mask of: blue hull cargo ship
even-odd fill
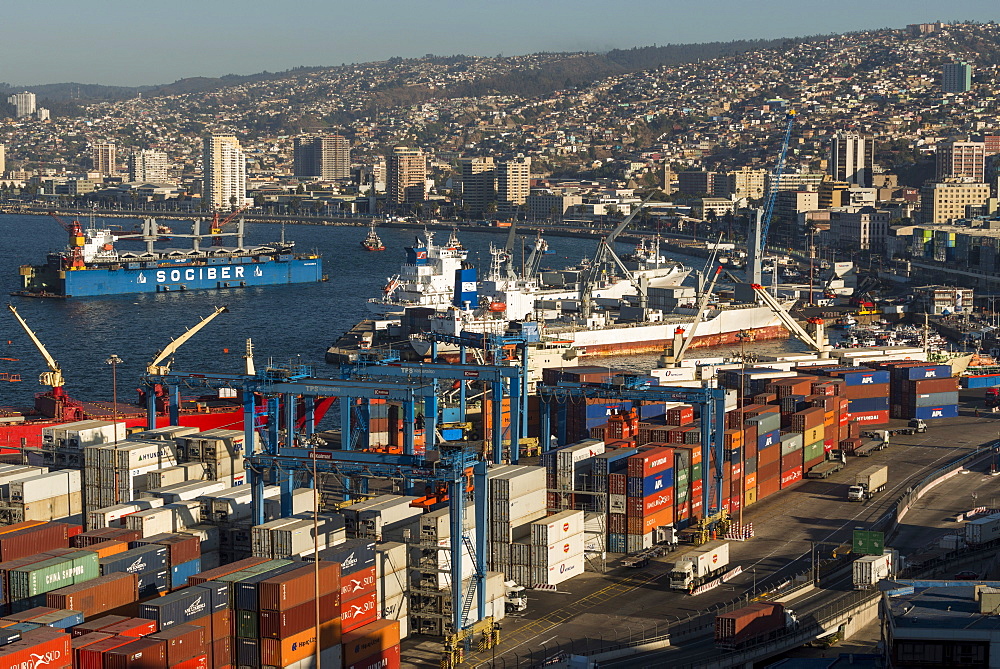
[[[12,294],[33,297],[82,297],[137,293],[171,292],[313,282],[323,280],[322,259],[316,254],[292,253],[294,242],[277,242],[248,246],[244,246],[242,220],[237,233],[225,233],[214,228],[208,236],[199,234],[199,221],[194,222],[192,234],[170,234],[170,238],[180,237],[192,239],[192,248],[180,249],[174,248],[154,249],[153,244],[163,235],[163,228],[150,219],[144,221],[142,234],[131,235],[108,229],[83,229],[79,222],[65,223],[57,218],[69,234],[70,242],[65,250],[48,254],[46,265],[21,265],[22,289]],[[145,241],[145,249],[121,250],[115,246],[120,239]],[[228,236],[237,238],[236,247],[221,246],[221,239]],[[214,245],[201,249],[200,240],[210,236]]]

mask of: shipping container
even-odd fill
[[[317,605],[314,599],[283,611],[261,610],[259,616],[259,633],[262,638],[270,638],[274,639],[285,638],[302,632],[307,629],[315,626]],[[341,613],[340,594],[335,592],[320,597],[319,602],[320,620],[324,623],[339,618]]]
[[[343,634],[342,644],[344,649],[344,655],[343,659],[345,666],[349,666],[370,656],[387,651],[400,643],[399,621],[380,620]]]
[[[57,608],[79,610],[87,618],[134,603],[138,598],[138,578],[135,574],[125,573],[116,573],[98,577],[89,581],[52,591],[46,594],[46,605]]]

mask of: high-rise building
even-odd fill
[[[130,181],[136,182],[164,183],[168,181],[168,158],[166,153],[153,150],[132,151],[129,156],[128,167]]]
[[[497,181],[496,166],[492,157],[474,157],[459,159],[460,174],[462,183],[462,201],[463,209],[467,209],[468,213],[474,216],[480,216],[485,212],[490,203],[496,203]]]
[[[293,151],[294,175],[300,177],[317,177],[324,180],[343,179],[350,179],[350,143],[346,138],[340,135],[306,135],[295,138]]]
[[[497,201],[500,208],[508,211],[515,210],[526,203],[526,199],[530,191],[530,174],[531,158],[520,155],[510,160],[500,162],[497,167]]]
[[[728,197],[734,199],[760,199],[764,197],[766,171],[762,169],[753,169],[749,167],[744,167],[739,170],[716,174],[713,183],[713,194],[717,197]]]
[[[874,141],[871,137],[849,132],[838,132],[832,140],[828,168],[829,173],[836,181],[844,181],[856,186],[865,187],[871,186],[874,163]]]
[[[5,145],[0,143],[0,178],[6,173],[5,156]]]
[[[942,179],[952,177],[964,177],[979,182],[985,181],[985,168],[986,146],[984,142],[965,141],[953,138],[936,143],[936,179]]]
[[[35,114],[36,110],[36,95],[27,91],[10,95],[7,99],[8,103],[15,107],[15,114],[16,118],[23,118]]]
[[[989,184],[979,183],[966,179],[948,179],[940,181],[926,181],[921,189],[921,223],[941,224],[969,217],[980,211],[988,202],[991,194]]]
[[[685,194],[710,194],[714,192],[714,179],[717,173],[701,170],[691,170],[677,173],[678,187],[678,191]]]
[[[95,143],[92,147],[92,155],[94,170],[103,176],[109,176],[117,173],[116,164],[117,157],[116,152],[116,145],[113,143]]]
[[[972,65],[965,62],[960,61],[953,63],[948,63],[943,66],[941,81],[942,91],[946,93],[961,93],[966,92],[971,89]]]
[[[387,184],[386,188],[387,198],[390,203],[397,204],[421,202],[425,196],[427,165],[426,157],[422,150],[399,146],[394,148],[387,160]]]
[[[244,153],[236,136],[231,134],[214,134],[204,139],[204,200],[212,210],[228,210],[242,205],[246,197],[246,162]]]

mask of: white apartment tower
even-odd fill
[[[92,154],[94,170],[103,176],[109,176],[117,173],[116,164],[117,157],[116,152],[116,145],[113,143],[95,143],[92,148]]]
[[[6,173],[5,156],[5,145],[0,143],[0,178]]]
[[[414,203],[424,200],[426,189],[427,159],[422,150],[399,146],[394,148],[387,161],[387,200],[394,204]]]
[[[153,150],[132,151],[129,157],[128,165],[129,175],[129,181],[134,182],[165,183],[168,181],[168,158],[166,153]]]
[[[242,206],[246,197],[246,161],[240,143],[234,134],[212,134],[204,140],[204,189],[203,198],[211,210],[229,210],[235,207]]]
[[[855,186],[866,188],[871,187],[874,162],[874,139],[857,133],[839,132],[834,137],[831,143],[829,166],[829,172],[835,180],[847,182]]]
[[[7,99],[8,103],[14,106],[16,118],[24,118],[35,114],[36,110],[36,95],[26,91],[11,95]]]
[[[963,177],[976,182],[985,182],[986,146],[984,142],[965,141],[957,139],[950,139],[936,143],[936,179],[940,180],[951,177]]]

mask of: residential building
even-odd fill
[[[7,99],[8,103],[14,106],[16,118],[24,118],[32,115],[36,113],[36,94],[26,91],[10,95]]]
[[[966,141],[953,138],[936,143],[936,179],[942,179],[952,177],[963,177],[979,182],[985,182],[985,168],[986,146],[985,142]]]
[[[307,135],[295,138],[293,150],[293,166],[295,177],[315,177],[324,180],[350,179],[350,142],[342,135],[332,135]]]
[[[991,156],[993,155],[1000,154],[1000,135],[986,135],[984,138],[984,142],[986,154]]]
[[[818,189],[818,208],[825,209],[846,206],[849,201],[849,191],[852,185],[845,181],[837,181],[829,179],[819,184]]]
[[[531,158],[519,155],[512,159],[500,162],[497,166],[497,178],[496,195],[499,208],[505,211],[513,211],[525,204],[527,196],[530,192],[531,164]]]
[[[946,93],[963,93],[969,91],[972,86],[972,64],[960,61],[953,63],[948,63],[943,66],[941,80],[942,91]]]
[[[815,172],[786,172],[781,175],[780,183],[775,184],[776,178],[773,173],[766,173],[766,192],[769,192],[771,188],[775,188],[780,191],[789,190],[793,190],[818,189],[819,184],[829,178],[826,174]]]
[[[399,146],[394,148],[392,153],[387,157],[387,177],[386,188],[387,198],[390,203],[395,205],[419,202],[425,200],[426,188],[427,160],[422,150]]]
[[[717,174],[713,181],[713,194],[717,197],[727,197],[735,200],[746,199],[763,199],[765,192],[766,170],[744,167],[740,169]]]
[[[548,190],[532,190],[526,199],[526,205],[532,218],[538,220],[559,219],[567,213],[571,208],[581,205],[584,201],[580,194],[570,194]]]
[[[710,194],[714,192],[714,183],[715,173],[706,171],[684,171],[677,174],[678,188],[678,192],[686,194]]]
[[[775,205],[768,237],[768,242],[783,244],[788,246],[801,245],[804,232],[799,226],[799,213],[819,209],[819,193],[814,190],[803,189],[795,191],[779,191],[776,196]]]
[[[734,201],[727,198],[702,198],[692,206],[692,212],[695,217],[701,218],[706,220],[713,219],[719,219],[728,213],[732,213],[735,208]]]
[[[831,141],[828,169],[829,173],[835,180],[848,182],[853,185],[864,187],[870,187],[872,183],[874,147],[874,140],[870,137],[856,133],[846,132],[838,132]]]
[[[843,249],[849,249],[872,250],[878,252],[885,252],[889,230],[890,213],[870,206],[862,207],[841,207],[830,211],[830,232],[831,243]]]
[[[42,121],[50,121],[50,110],[44,107],[40,107],[36,109],[37,120]]]
[[[98,173],[102,176],[110,176],[117,173],[116,165],[117,157],[115,143],[95,143],[92,147],[92,156],[94,171]]]
[[[149,182],[161,184],[168,182],[168,158],[166,153],[153,150],[141,150],[130,153],[128,161],[129,182]]]
[[[0,178],[6,173],[5,154],[5,145],[0,143]]]
[[[246,159],[240,143],[234,134],[212,134],[204,140],[204,201],[211,210],[227,210],[243,205],[246,198]]]
[[[462,184],[462,207],[469,215],[478,217],[487,212],[491,204],[495,209],[497,201],[497,171],[493,157],[473,157],[469,158],[461,158],[459,162],[460,176]]]
[[[940,181],[927,181],[921,189],[921,222],[927,223],[941,224],[968,217],[980,211],[987,206],[991,195],[989,185],[964,179],[947,179]]]

